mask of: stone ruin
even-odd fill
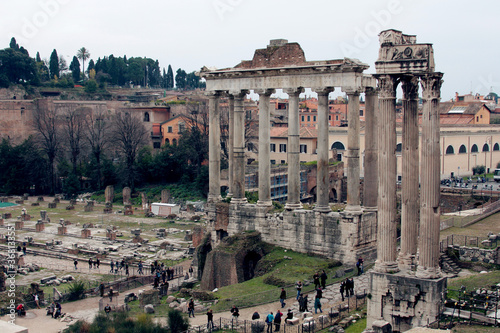
[[[22,198],[24,198],[22,199],[26,201],[29,200],[29,194],[28,193],[24,193]]]
[[[167,189],[163,189],[161,192],[161,203],[168,203],[170,199],[170,191]]]
[[[44,197],[43,196],[39,196],[37,199],[37,202],[44,202]]]
[[[53,209],[57,208],[57,203],[55,202],[51,202],[53,203],[48,203],[48,207],[49,209]]]
[[[123,200],[123,204],[124,206],[131,205],[131,189],[128,187],[124,187],[122,191]]]
[[[58,235],[65,235],[67,233],[67,229],[66,224],[63,218],[61,218],[58,227]]]
[[[39,219],[36,224],[35,226],[36,232],[43,232],[45,229],[45,221],[44,223],[42,219]]]
[[[135,243],[142,243],[144,241],[141,236],[140,238],[141,230],[137,228],[138,229],[131,229],[131,232],[134,237],[133,236],[132,242]]]
[[[105,190],[105,207],[102,211],[106,214],[112,213],[113,211],[113,206],[114,192],[114,188],[112,185],[108,185]]]
[[[106,238],[111,241],[115,241],[117,237],[117,231],[112,228],[107,228],[106,231]]]
[[[50,222],[50,218],[48,216],[47,211],[43,210],[41,210],[40,213],[41,221],[44,222],[48,223]]]
[[[91,236],[91,230],[86,228],[85,228],[81,230],[81,238],[90,238]]]
[[[6,291],[6,276],[3,270],[4,269],[0,269],[0,292],[2,292]]]
[[[87,212],[92,212],[94,207],[94,202],[93,200],[89,200],[86,203],[85,207],[84,205],[84,211]]]
[[[23,221],[30,221],[31,219],[31,215],[29,215],[25,207],[23,207],[21,213],[21,217]]]
[[[16,221],[15,222],[15,230],[22,230],[20,229],[24,228],[24,221],[21,216],[18,216]]]

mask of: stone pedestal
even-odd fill
[[[87,229],[83,229],[81,232],[81,237],[84,238],[89,238],[91,235],[91,230]]]
[[[41,232],[45,230],[45,223],[43,221],[39,220],[38,221],[35,226],[36,230],[36,232]]]
[[[84,212],[92,212],[94,207],[93,205],[88,205],[88,203],[85,207],[84,205]]]
[[[57,203],[53,202],[54,203],[48,203],[48,207],[49,209],[53,209],[57,208]]]
[[[60,203],[60,198],[59,197],[55,197],[53,201],[53,203]]]
[[[28,193],[24,193],[23,196],[23,200],[27,201],[29,198],[29,194]]]
[[[4,226],[4,219],[2,218],[0,218],[0,226]]]
[[[116,240],[117,234],[116,236],[116,231],[112,230],[107,230],[106,233],[106,237],[108,240],[112,240],[112,241]]]
[[[3,219],[8,219],[12,218],[12,214],[10,212],[8,213],[3,213],[2,216]]]
[[[65,207],[67,208],[64,209],[69,210],[74,210],[74,205],[71,205],[71,204]]]
[[[37,199],[37,202],[43,202],[44,201],[44,197],[43,196],[39,196]]]
[[[62,225],[58,226],[58,235],[65,235],[67,233],[67,229],[66,226]]]
[[[22,230],[20,229],[24,228],[24,221],[20,219],[16,221],[15,224],[15,230]]]
[[[164,203],[168,203],[170,198],[170,191],[167,189],[163,189],[161,192],[161,202]],[[144,193],[141,193],[142,201],[142,203],[143,205],[147,203],[146,197]]]
[[[22,216],[21,214],[21,219],[24,221],[29,221],[31,220],[31,216],[28,214],[23,214]]]
[[[427,279],[420,279],[412,276],[408,276],[401,273],[393,274],[370,272],[370,288],[372,297],[368,299],[367,326],[369,329],[375,321],[381,320],[393,323],[393,330],[401,332],[408,330],[415,327],[424,326],[438,319],[443,307],[444,297],[447,285],[447,278],[442,278],[433,280]]]
[[[126,205],[131,205],[131,189],[128,187],[124,187],[122,191],[123,203],[126,207]]]
[[[114,199],[114,187],[111,185],[110,185],[106,187],[105,192],[105,204],[112,203]]]
[[[105,206],[104,210],[103,208],[103,213],[108,214],[112,213],[113,211],[113,207],[112,203],[106,203]]]
[[[17,199],[19,200],[15,200],[15,203],[21,205],[25,204],[24,203],[24,200],[20,199],[22,200]]]
[[[124,215],[133,215],[133,209],[131,205],[125,205],[124,208]]]

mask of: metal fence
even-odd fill
[[[275,323],[272,323],[272,332],[278,331],[284,333],[315,333],[333,325],[338,324],[341,320],[347,316],[349,312],[359,309],[365,305],[367,297],[366,290],[362,293],[346,298],[346,301],[339,305],[331,308],[312,320],[295,325],[289,324],[285,321],[286,314],[283,315],[281,324],[277,328]],[[260,333],[267,330],[267,325],[264,321],[267,314],[262,314],[261,318],[257,320],[241,320],[233,318],[230,319],[221,317],[215,320],[213,326],[206,324],[207,325],[192,326],[189,330],[183,333],[194,333],[209,332],[221,330],[229,330],[244,333]],[[300,316],[303,313],[299,312]]]

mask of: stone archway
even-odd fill
[[[332,188],[330,192],[330,201],[333,202],[338,202],[337,191],[335,188]]]
[[[244,282],[253,278],[255,274],[255,269],[259,260],[260,260],[262,256],[258,253],[254,251],[250,251],[252,252],[247,253],[243,261],[243,272]]]

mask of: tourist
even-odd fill
[[[286,296],[286,292],[284,288],[281,288],[280,299],[281,308],[284,308],[286,304],[285,302]]]
[[[195,317],[194,313],[195,307],[193,299],[190,299],[190,301],[188,305],[188,317],[191,317],[191,314],[193,318]]]
[[[89,270],[92,269],[93,263],[92,258],[89,258],[88,265],[89,263]]]
[[[321,287],[320,287],[316,289],[316,294],[315,298],[320,298],[321,300],[322,296],[322,291]]]
[[[39,301],[39,297],[37,293],[36,293],[33,295],[35,304],[38,310],[39,308],[40,310]]]
[[[317,314],[317,310],[319,309],[322,314],[321,303],[320,298],[316,298],[315,301],[314,306],[315,310],[315,314]]]
[[[324,290],[326,287],[327,274],[326,274],[325,270],[322,270],[322,274],[320,275],[321,285],[321,286]]]
[[[349,278],[346,278],[345,283],[345,294],[346,298],[349,298],[350,290],[350,282]]]
[[[190,266],[189,269],[189,273],[192,278],[193,274],[194,271],[192,266]]]
[[[111,266],[110,273],[113,273],[114,269],[114,263],[112,259],[110,262],[110,268]]]
[[[100,293],[100,297],[104,297],[104,291],[105,287],[103,282],[101,282],[99,286]]]
[[[56,319],[60,316],[61,316],[62,310],[61,304],[58,302],[56,302],[55,308],[55,312],[53,318]]]
[[[211,308],[207,313],[207,329],[211,329],[210,330],[214,329],[215,325],[214,327],[213,316],[213,312]]]
[[[285,323],[288,323],[289,320],[293,319],[293,314],[292,309],[288,309],[287,318],[286,316]]]
[[[106,316],[109,316],[110,311],[111,313],[111,308],[109,304],[107,304],[104,309],[104,310],[106,314]]]
[[[24,305],[22,303],[18,305],[16,309],[17,311],[17,313],[19,317],[27,315],[26,314],[26,313]]]
[[[26,256],[27,252],[26,246],[23,246],[22,251],[24,256]]]
[[[313,276],[313,280],[315,287],[316,290],[320,285],[320,281],[319,274],[317,271]]]
[[[276,314],[274,318],[275,330],[275,332],[279,332],[280,331],[281,319],[283,314],[281,313],[279,309],[278,309]]]
[[[128,264],[129,263],[125,264],[125,273],[128,277],[129,275],[129,268]]]
[[[251,319],[254,320],[260,319],[260,315],[256,310],[252,315]]]
[[[138,273],[139,275],[143,275],[143,265],[141,261],[140,261],[138,265]]]
[[[113,298],[113,289],[111,286],[110,289],[108,293],[110,303],[112,302]]]
[[[74,266],[75,270],[79,269],[77,268],[78,262],[76,258],[74,261]]]
[[[342,299],[343,302],[344,300],[344,295],[345,287],[345,283],[343,280],[340,284],[340,292]]]
[[[266,316],[266,320],[265,321],[267,325],[267,333],[272,333],[272,326],[274,319],[273,312],[271,312]]]
[[[304,299],[302,294],[300,294],[299,297],[298,301],[299,305],[299,310],[300,312],[304,312],[304,308],[303,303],[304,305]]]
[[[153,275],[155,271],[155,266],[152,262],[150,268],[151,273],[149,274]]]
[[[239,309],[234,305],[233,305],[230,311],[232,315],[233,319],[234,319],[238,320],[239,314]]]
[[[120,270],[124,268],[125,267],[125,263],[124,259],[122,259],[121,264]]]
[[[164,285],[166,281],[166,271],[164,268],[161,273],[161,277],[163,282]]]
[[[354,281],[352,277],[350,280],[350,296],[354,296]]]
[[[357,274],[358,276],[362,274],[363,272],[363,259],[360,257],[357,262],[356,265],[358,271]]]
[[[22,250],[21,245],[18,245],[17,248],[17,252],[21,252]]]
[[[304,311],[307,312],[308,312],[308,295],[306,295],[308,294],[304,295],[303,299],[303,303]]]
[[[299,298],[301,294],[302,287],[303,285],[301,281],[298,281],[296,285],[297,295],[296,299],[299,300]]]
[[[54,315],[55,309],[55,305],[54,301],[46,308],[47,312],[46,315],[51,315],[52,318]]]
[[[97,267],[98,270],[100,266],[100,261],[98,257],[95,262],[95,263]]]

